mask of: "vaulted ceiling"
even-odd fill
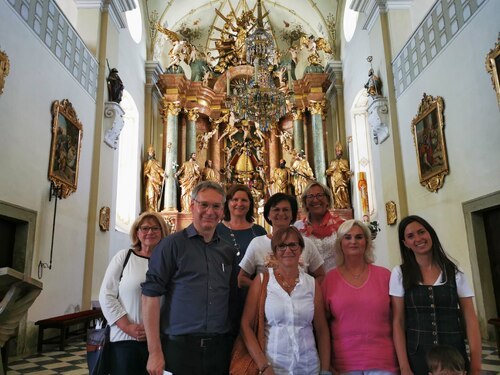
[[[179,34],[203,52],[215,51],[214,41],[222,36],[219,30],[223,28],[225,21],[221,15],[226,16],[233,14],[240,16],[242,11],[253,10],[257,17],[256,0],[147,0],[147,9],[150,19],[156,20],[163,26]],[[323,37],[335,51],[334,55],[338,56],[339,43],[336,33],[340,11],[343,0],[262,0],[263,13],[265,14],[264,24],[272,33],[280,51],[286,52],[292,44],[298,44],[298,34],[309,36],[313,34],[314,38]],[[168,51],[170,47],[168,42],[162,49]]]

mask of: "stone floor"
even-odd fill
[[[16,375],[20,374],[41,375],[63,374],[74,375],[81,375],[88,374],[85,345],[81,342],[70,342],[66,347],[66,351],[47,351],[39,355],[35,355],[24,358],[10,358],[8,366],[7,375]],[[483,342],[483,358],[482,375],[500,375],[500,359],[495,345],[487,342]]]

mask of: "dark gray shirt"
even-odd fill
[[[216,231],[210,243],[205,243],[192,224],[186,229],[168,236],[157,245],[150,259],[149,268],[146,274],[146,280],[142,285],[142,294],[152,297],[165,296],[161,311],[161,333],[172,335],[193,334],[218,334],[230,332],[229,311],[230,284],[231,272],[235,254],[234,248],[220,238]]]

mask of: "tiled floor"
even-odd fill
[[[58,351],[47,351],[40,355],[35,355],[25,358],[19,359],[13,358],[9,359],[9,365],[7,375],[16,375],[20,374],[41,375],[63,374],[74,375],[83,375],[88,374],[85,346],[83,342],[69,343],[64,352]],[[493,344],[484,342],[483,345],[483,360],[482,373],[485,375],[500,375],[500,360],[496,348]]]

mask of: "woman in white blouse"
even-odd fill
[[[249,244],[245,254],[239,265],[241,269],[238,275],[238,286],[241,288],[250,286],[255,275],[266,270],[272,260],[271,256],[272,252],[271,245],[272,233],[268,233],[267,235],[257,236]],[[264,207],[264,218],[272,227],[273,233],[279,229],[288,227],[295,222],[298,210],[298,206],[296,198],[290,195],[282,193],[276,193],[269,198]],[[321,282],[325,275],[323,265],[324,261],[314,243],[309,238],[304,238],[304,245],[300,260],[300,265],[303,270]]]
[[[99,299],[103,314],[110,326],[110,373],[120,375],[136,375],[147,374],[146,367],[148,356],[146,337],[142,320],[141,297],[141,283],[145,281],[145,275],[148,268],[149,260],[154,248],[169,232],[165,221],[161,215],[155,212],[145,212],[136,219],[131,228],[130,233],[132,244],[131,249],[120,250],[112,259],[106,271],[100,290]]]
[[[267,285],[267,296],[265,302],[265,325],[266,343],[265,348],[261,348],[252,329],[262,286],[262,277],[256,277],[253,281],[248,294],[241,323],[241,334],[251,356],[258,367],[261,374],[270,375],[306,375],[329,374],[330,350],[330,341],[324,306],[320,287],[318,282],[299,268],[299,260],[304,244],[304,240],[297,228],[289,226],[276,231],[272,238],[271,245],[276,262],[276,267],[269,269],[269,281]]]

